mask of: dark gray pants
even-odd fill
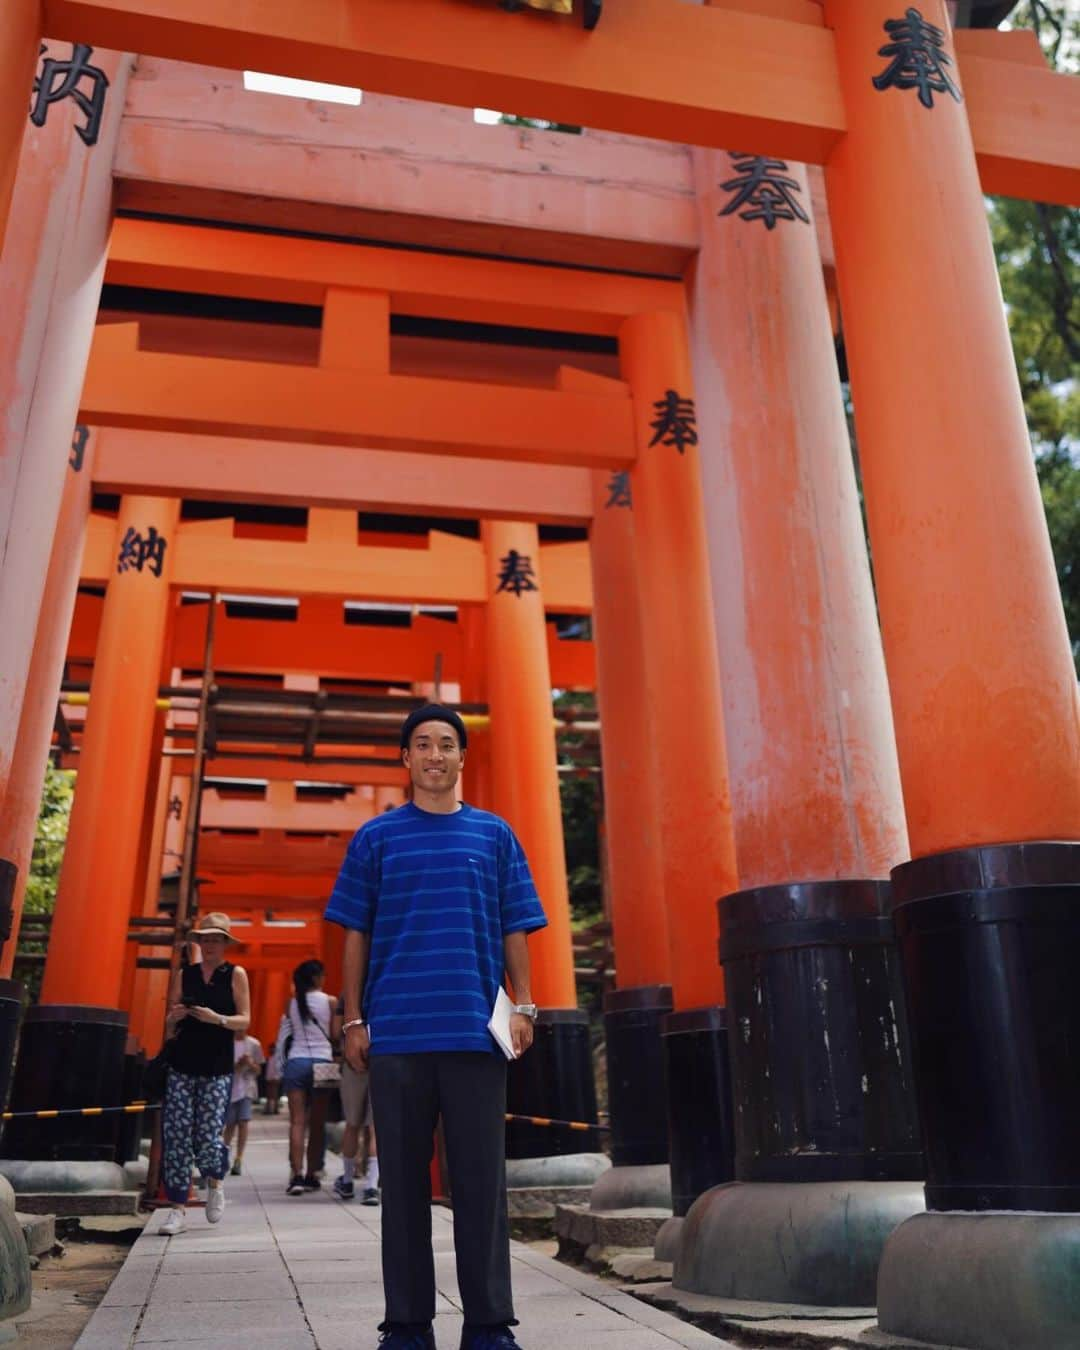
[[[371,1055],[370,1079],[382,1192],[382,1263],[387,1323],[430,1324],[435,1314],[435,1280],[431,1238],[430,1165],[436,1121],[442,1117],[453,1195],[453,1218],[458,1282],[466,1324],[477,1326],[513,1323],[505,1168],[506,1061],[502,1055],[478,1052],[443,1052],[405,1055]]]

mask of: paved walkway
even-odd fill
[[[380,1210],[337,1201],[327,1191],[298,1197],[285,1196],[286,1169],[282,1119],[257,1120],[245,1159],[245,1176],[227,1181],[227,1210],[219,1226],[207,1225],[201,1209],[189,1212],[187,1231],[171,1239],[157,1234],[160,1217],[153,1216],[76,1345],[76,1350],[110,1350],[163,1343],[216,1350],[242,1345],[262,1350],[375,1350],[383,1307],[380,1268]],[[727,1343],[521,1244],[513,1244],[515,1304],[521,1325],[516,1332],[524,1350],[723,1350]],[[438,1293],[436,1332],[441,1350],[457,1350],[462,1322],[455,1275],[450,1211],[433,1207],[433,1230]]]

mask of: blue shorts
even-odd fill
[[[282,1090],[286,1093],[293,1090],[311,1091],[313,1086],[313,1065],[317,1062],[314,1058],[304,1057],[290,1057],[284,1067],[282,1079]]]
[[[245,1097],[230,1102],[226,1112],[225,1126],[235,1125],[241,1122],[249,1122],[252,1118],[252,1102],[250,1098]]]

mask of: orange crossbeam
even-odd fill
[[[788,9],[769,2],[766,13],[673,0],[618,0],[595,31],[586,35],[575,23],[532,12],[510,20],[496,5],[457,0],[322,0],[318,6],[297,6],[293,0],[145,0],[44,0],[44,29],[51,37],[236,69],[257,69],[441,103],[509,109],[521,115],[681,142],[824,164],[846,130],[833,33],[816,25],[772,16]],[[966,60],[959,42],[958,60],[979,167],[999,192],[1071,204],[1080,200],[1080,89],[1071,77],[1032,68],[1017,86],[1017,63],[984,54]]]
[[[137,324],[114,324],[97,328],[83,390],[80,420],[86,424],[252,437],[280,441],[310,440],[322,444],[398,449],[484,458],[612,469],[628,468],[635,458],[630,399],[568,392],[384,374],[336,368],[327,369],[139,351]]]
[[[118,219],[113,226],[106,278],[109,283],[322,306],[329,287],[378,290],[389,294],[391,313],[615,336],[624,317],[643,310],[685,311],[684,290],[679,282],[585,270],[559,269],[522,263],[445,255],[135,219]]]

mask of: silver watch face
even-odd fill
[[[514,1006],[514,1011],[518,1013],[529,1017],[534,1020],[537,1018],[538,1012],[537,1004],[531,1003],[529,1004],[519,1004]]]

